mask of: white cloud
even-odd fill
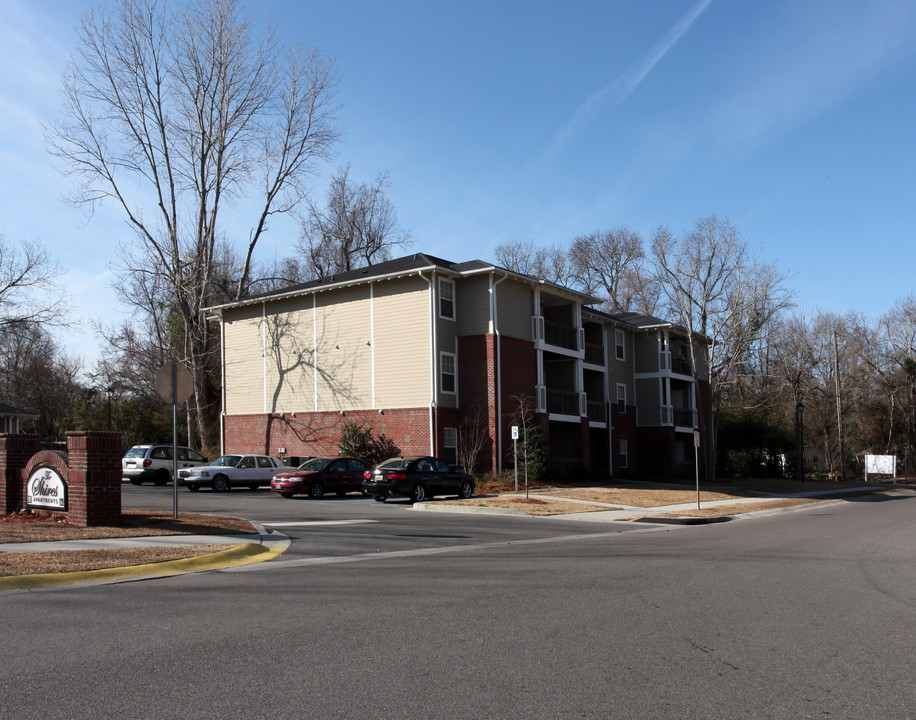
[[[618,106],[625,101],[628,96],[637,89],[654,68],[689,30],[695,22],[711,3],[713,0],[700,0],[680,21],[676,23],[656,45],[638,61],[629,67],[615,80],[590,96],[583,104],[578,107],[569,123],[551,142],[541,159],[542,163],[552,160],[563,150],[591,119],[596,116],[606,105]]]

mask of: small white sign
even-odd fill
[[[518,440],[519,438],[519,426],[511,426],[511,436],[513,440]]]
[[[30,506],[66,510],[66,486],[61,476],[53,468],[42,467],[35,470],[29,478],[26,489],[26,504]]]

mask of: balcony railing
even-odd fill
[[[599,344],[585,342],[585,362],[594,365],[604,366],[604,346]]]
[[[678,427],[696,427],[696,411],[691,408],[673,408],[673,415],[674,425]]]
[[[571,350],[579,350],[578,341],[579,331],[577,328],[546,320],[544,321],[545,332],[545,340],[547,344]]]
[[[547,409],[549,413],[573,416],[581,416],[581,410],[580,393],[548,389],[546,392],[547,398]]]
[[[590,420],[598,422],[606,422],[607,418],[606,413],[606,403],[598,401],[587,401],[587,416]]]
[[[685,375],[692,375],[692,372],[690,360],[682,357],[674,356],[672,358],[672,364],[671,368],[672,372]]]

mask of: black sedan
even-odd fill
[[[434,456],[392,458],[365,472],[362,485],[364,493],[372,496],[377,502],[384,502],[388,497],[397,496],[408,497],[413,502],[422,502],[437,495],[456,495],[461,498],[470,498],[474,491],[474,481],[470,475],[454,470],[444,461]]]

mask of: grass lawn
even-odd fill
[[[246,521],[227,517],[181,513],[176,520],[170,513],[126,510],[122,512],[122,523],[116,526],[75,527],[53,517],[28,513],[0,515],[0,544],[90,539],[172,535],[243,534],[257,533],[256,528]],[[191,546],[24,552],[0,552],[0,577],[16,575],[82,571],[177,560],[229,549],[232,545],[208,545]]]

